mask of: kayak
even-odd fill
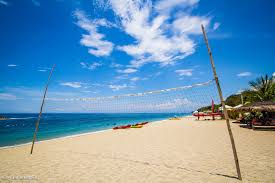
[[[143,122],[135,124],[136,125],[145,125],[149,123],[150,122]]]
[[[123,126],[118,126],[113,128],[114,130],[121,129],[126,129],[131,127],[131,125],[127,125]]]
[[[144,126],[142,125],[132,125],[131,128],[142,128]]]

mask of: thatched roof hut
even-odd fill
[[[244,112],[258,111],[275,112],[275,102],[271,102],[272,101],[268,102],[258,102],[247,104],[239,108],[235,109],[237,111],[246,111]]]

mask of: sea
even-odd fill
[[[39,128],[37,135],[37,141],[40,141],[81,134],[100,131],[104,130],[111,129],[116,126],[131,124],[133,124],[146,121],[151,122],[162,120],[173,117],[178,116],[185,116],[191,114],[185,113],[180,114],[178,113],[107,113],[62,113],[44,113],[41,118]],[[20,113],[16,114],[0,114],[10,119],[6,120],[0,120],[0,147],[13,146],[28,143],[32,141],[38,114],[32,113],[25,113],[27,114]]]

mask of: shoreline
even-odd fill
[[[71,135],[67,135],[60,137],[59,137],[48,139],[43,140],[35,141],[35,144],[51,141],[60,140],[70,138],[82,136],[94,134],[101,133],[108,131],[113,131],[112,127],[107,129],[95,131],[87,132]],[[12,145],[6,146],[2,146],[1,145],[0,150],[2,149],[6,149],[20,147],[30,145],[32,144],[32,141],[30,142],[19,144]],[[153,121],[148,122],[150,123],[156,123],[164,121],[169,120],[169,118],[168,119]],[[190,117],[190,116],[186,116],[182,118],[189,117]],[[128,129],[124,129],[122,130],[126,130]]]
[[[102,130],[90,132],[82,133],[73,135],[69,135],[60,137],[52,138],[53,139],[48,139],[37,141],[34,142],[36,143],[41,143],[49,141],[52,141],[70,138],[81,136],[89,135],[92,134],[101,133],[106,131],[110,131],[112,129],[105,129],[107,130]],[[28,143],[16,144],[17,145],[4,146],[0,147],[0,151],[2,149],[4,149],[19,147],[29,145],[33,144],[31,143],[33,142],[26,142]]]

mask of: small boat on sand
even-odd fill
[[[150,122],[143,122],[135,124],[136,125],[145,125],[149,123]]]
[[[122,126],[118,126],[113,128],[114,130],[121,129],[126,129],[131,127],[131,125],[126,125]]]
[[[113,128],[113,130],[121,129],[136,128],[142,128],[144,124],[145,125],[149,123],[150,122],[139,122],[141,123],[137,123],[133,125],[128,124],[130,125],[118,126]]]
[[[131,128],[142,128],[143,126],[144,125],[139,125],[135,124],[137,125],[131,125]]]

